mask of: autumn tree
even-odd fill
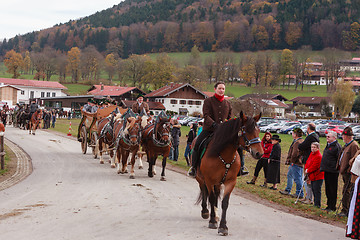
[[[271,55],[268,53],[265,54],[264,65],[264,85],[266,88],[271,81],[272,81],[273,77],[273,66],[274,64]]]
[[[205,59],[205,71],[207,78],[209,82],[210,85],[214,74],[214,62],[212,57],[211,55],[209,56]]]
[[[31,67],[31,60],[29,51],[26,51],[24,57],[23,61],[23,65],[22,70],[23,70],[25,74],[29,74]]]
[[[65,82],[67,71],[67,65],[68,63],[66,55],[62,53],[58,53],[55,60],[56,64],[57,72],[59,76],[59,81],[61,82]]]
[[[269,44],[269,38],[268,33],[264,26],[260,25],[254,25],[252,28],[252,33],[254,41],[253,45],[253,49],[262,50],[267,48]]]
[[[287,76],[288,78],[288,83],[290,86],[290,81],[291,75],[293,68],[293,55],[292,51],[288,49],[284,49],[282,52],[280,62],[280,70],[281,76],[283,83],[283,89],[285,86],[285,82]]]
[[[298,43],[299,45],[299,40],[301,39],[302,35],[302,23],[296,22],[298,23],[292,22],[290,22],[287,27],[285,36],[285,40],[288,45],[293,48],[297,47]]]
[[[148,56],[136,55],[131,55],[128,59],[124,60],[121,61],[119,66],[119,77],[122,82],[123,86],[127,82],[131,82],[131,85],[134,86],[141,88],[141,85],[144,84],[142,89],[146,89],[146,82],[142,83],[142,78],[145,74],[146,62],[151,62],[151,60]]]
[[[211,51],[213,42],[215,41],[214,30],[213,24],[209,22],[199,22],[197,26],[195,31],[193,32],[191,37],[194,42],[194,44],[198,46],[200,51]]]
[[[81,53],[79,48],[75,47],[74,47],[69,51],[68,52],[67,57],[68,65],[67,63],[67,68],[68,72],[70,72],[72,78],[72,82],[75,83],[77,83],[79,79],[80,69],[80,57]]]
[[[337,85],[336,90],[332,96],[332,99],[338,112],[341,116],[346,117],[350,112],[352,108],[354,101],[355,93],[353,92],[351,83],[347,82],[339,81]]]
[[[254,60],[253,56],[249,55],[247,55],[242,63],[242,67],[239,74],[240,78],[247,82],[248,86],[251,86],[253,79],[254,81],[255,75],[255,67]]]
[[[257,87],[261,81],[262,83],[262,80],[264,76],[264,58],[263,54],[257,54],[257,58],[256,56],[254,63],[255,76],[254,74],[255,79],[255,83]]]
[[[347,50],[353,51],[359,48],[360,42],[360,24],[356,22],[355,22],[351,24],[350,29],[349,31],[343,31],[342,38],[343,43],[343,47]]]
[[[107,55],[105,59],[105,68],[108,73],[109,79],[112,82],[113,77],[116,71],[116,70],[118,63],[117,59],[115,58],[114,54],[111,53]]]
[[[177,79],[178,77],[178,81],[188,83],[200,89],[204,88],[203,87],[203,84],[206,78],[206,74],[204,70],[201,67],[192,65],[188,65],[183,68],[179,69]]]
[[[19,72],[23,65],[23,58],[21,54],[14,51],[15,50],[10,50],[5,54],[4,63],[7,68],[7,72],[11,74],[12,74],[12,78],[17,78],[21,75],[20,74]]]
[[[191,50],[189,61],[189,65],[198,66],[202,65],[201,64],[201,62],[200,51],[199,51],[197,46],[195,45],[194,45]]]
[[[99,79],[100,72],[102,67],[103,59],[102,55],[100,54],[94,46],[90,45],[83,50],[81,55],[80,58],[80,67],[82,79],[85,80],[95,81]]]

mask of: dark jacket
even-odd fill
[[[203,109],[204,123],[203,130],[208,131],[214,131],[214,128],[213,123],[215,122],[218,124],[223,122],[227,119],[231,119],[232,109],[230,102],[224,99],[221,103],[215,96],[211,97],[204,100]]]
[[[149,114],[149,107],[147,103],[146,102],[142,102],[142,103],[139,107],[139,103],[137,102],[135,102],[132,106],[132,111],[135,113],[140,114],[143,110],[144,108],[147,114]]]
[[[187,141],[188,144],[191,144],[195,138],[196,136],[196,131],[195,133],[194,129],[190,129],[190,130],[187,136],[188,136]]]
[[[38,104],[34,103],[31,103],[30,107],[29,105],[30,110],[30,114],[31,113],[37,112],[36,111],[38,108]]]
[[[302,163],[305,164],[311,152],[311,144],[314,142],[319,142],[319,136],[314,132],[310,134],[309,134],[301,144],[299,144],[298,148],[301,152],[302,150]]]
[[[351,159],[355,156],[356,152],[360,149],[358,144],[357,142],[353,140],[350,144],[344,146],[341,151],[340,156],[337,162],[337,167],[339,170],[340,174],[344,175],[349,174],[350,174],[350,170],[352,165],[352,162],[350,165],[350,159]],[[341,159],[341,163],[340,161]]]
[[[174,125],[171,131],[172,142],[173,146],[178,146],[179,144],[179,138],[181,135],[181,131],[180,129],[181,125]]]
[[[324,150],[321,162],[320,171],[335,173],[337,173],[339,172],[336,165],[341,152],[341,145],[337,142],[339,141],[335,141],[332,143],[327,145]]]
[[[285,165],[294,164],[299,166],[303,166],[301,158],[302,158],[302,155],[300,154],[298,146],[304,141],[302,138],[298,138],[297,140],[292,143],[289,149],[288,154]]]
[[[270,161],[276,162],[280,162],[281,158],[281,148],[279,143],[278,143],[274,145],[273,144],[272,150],[270,154],[270,158],[269,156]]]

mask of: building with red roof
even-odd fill
[[[25,79],[20,79],[0,78],[0,87],[9,85],[19,89],[18,92],[16,102],[19,103],[24,103],[28,104],[31,99],[35,99],[43,97],[48,97],[67,96],[62,90],[68,89],[58,82],[44,81],[31,80]],[[11,104],[16,104],[15,102]]]

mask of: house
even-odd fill
[[[42,81],[22,79],[18,79],[0,78],[0,87],[4,86],[9,85],[18,89],[20,93],[17,96],[16,103],[22,103],[29,104],[30,99],[34,99],[44,97],[48,97],[67,96],[63,91],[67,88],[58,82]]]
[[[247,94],[240,97],[238,98],[241,100],[245,100],[251,98],[270,99],[273,100],[285,101],[289,101],[285,97],[279,94]]]
[[[92,98],[95,96],[93,95],[80,95],[76,96],[67,96],[51,97],[39,98],[40,106],[43,106],[49,109],[53,109],[53,108],[57,109],[61,109],[61,108],[66,111],[75,110],[80,110],[81,106],[85,105],[88,101],[88,99]]]
[[[322,71],[314,71],[304,76],[305,78],[303,81],[304,84],[309,85],[326,85],[327,83],[327,79],[330,79],[331,75],[330,72]],[[340,80],[341,79],[345,76],[345,72],[343,71],[339,71],[338,74],[338,76],[336,80]]]
[[[344,82],[348,82],[353,86],[353,90],[355,93],[359,93],[360,89],[360,77],[345,77],[344,80]]]
[[[342,71],[356,71],[356,72],[360,71],[360,58],[352,58],[352,60],[345,60],[339,61],[340,69]]]
[[[188,83],[185,84],[181,83],[171,83],[144,96],[151,102],[160,102],[165,106],[166,110],[175,112],[179,114],[186,115],[191,115],[195,113],[202,113],[202,107],[204,101],[208,96]]]
[[[110,86],[101,84],[99,85],[94,85],[88,90],[87,94],[97,96],[109,96],[114,99],[118,101],[123,100],[135,100],[138,95],[141,94],[145,95],[146,93],[136,87],[128,87],[114,86]]]
[[[162,110],[166,111],[166,109],[164,105],[160,102],[152,102],[150,101],[146,103],[149,105],[149,110],[155,114],[153,115],[158,115]],[[132,106],[136,101],[137,100],[123,100],[124,103],[126,108],[131,108]]]
[[[288,105],[281,101],[276,99],[271,99],[255,98],[250,99],[256,104],[258,109],[263,113],[264,113],[268,116],[270,116],[276,118],[285,118],[285,109],[288,108]]]
[[[17,102],[19,92],[20,94],[21,89],[10,85],[4,85],[0,86],[0,100],[4,105],[5,103],[6,102],[10,109],[11,108],[15,107],[15,106]]]
[[[309,108],[309,112],[306,113],[307,116],[321,116],[321,108],[323,103],[326,102],[331,108],[333,112],[334,110],[334,106],[331,101],[331,98],[329,97],[296,97],[292,99],[291,100],[289,100],[293,102],[293,106],[294,108],[290,111],[294,111],[294,109],[297,105],[304,105],[308,107]]]

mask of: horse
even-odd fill
[[[35,133],[36,129],[40,127],[40,125],[42,118],[42,113],[43,115],[42,109],[37,109],[31,116],[31,117],[28,124],[29,134],[31,134],[35,135]]]
[[[142,142],[141,140],[142,149],[146,152],[147,158],[148,164],[149,162],[148,175],[149,177],[153,177],[154,173],[154,168],[158,155],[163,155],[162,166],[162,171],[160,181],[166,181],[165,174],[166,160],[169,155],[170,151],[171,144],[170,137],[170,117],[166,116],[166,114],[162,111],[156,119],[155,122],[147,124],[142,131]]]
[[[120,124],[116,127],[115,132],[117,136],[116,141],[116,145],[115,150],[116,148],[117,162],[117,174],[122,173],[122,174],[127,172],[127,160],[130,153],[132,154],[130,162],[131,166],[130,174],[130,178],[133,179],[135,178],[134,170],[135,160],[135,156],[139,148],[140,140],[140,125],[141,117],[130,117],[126,119],[125,118],[123,124],[125,124],[125,129],[122,128],[124,127]],[[120,164],[121,163],[122,167],[120,170]]]
[[[256,123],[261,118],[261,113],[254,117],[247,117],[241,112],[240,117],[226,121],[218,126],[205,151],[198,169],[196,179],[199,183],[200,193],[197,202],[202,204],[201,216],[205,219],[209,218],[209,211],[207,208],[207,201],[209,200],[211,210],[209,224],[209,228],[214,229],[218,228],[218,233],[225,236],[228,235],[228,229],[226,223],[226,214],[229,202],[230,195],[236,185],[237,175],[241,167],[240,158],[237,150],[240,145],[244,147],[256,159],[260,159],[263,153],[259,136],[260,131]],[[220,197],[220,186],[224,184],[224,190],[222,202],[222,214],[219,229],[217,222],[216,214],[218,197]],[[196,140],[193,143],[194,146]]]
[[[100,120],[97,124],[97,129],[98,139],[96,143],[96,148],[95,146],[96,151],[100,156],[100,164],[104,164],[103,155],[105,144],[108,146],[108,150],[111,159],[113,158],[114,154],[113,150],[114,150],[115,143],[114,126],[114,122],[116,122],[115,117],[112,113],[111,115],[107,117]],[[112,163],[110,167],[115,168],[115,164]]]

